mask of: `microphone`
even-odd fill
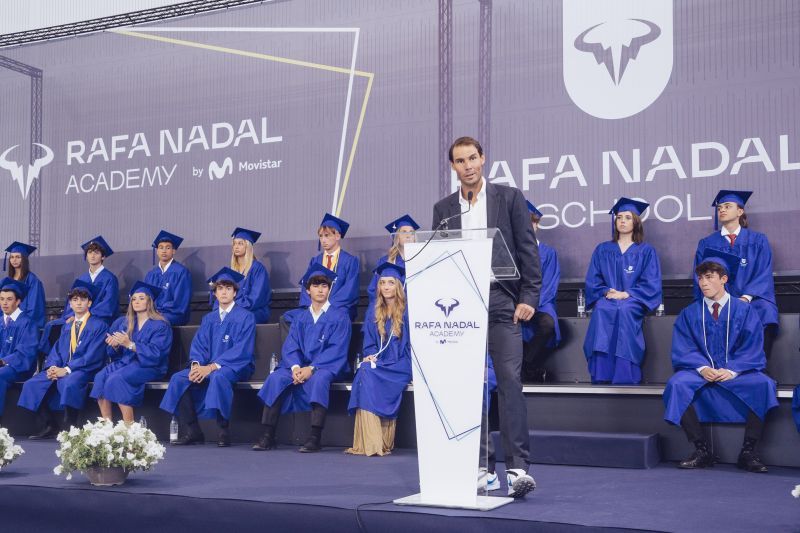
[[[405,260],[405,262],[409,262],[418,256],[427,246],[438,231],[442,230],[443,236],[447,237],[448,221],[467,213],[471,210],[472,202],[474,195],[474,191],[469,191],[467,195],[468,206],[467,210],[445,218],[441,220],[421,249],[413,256]]]

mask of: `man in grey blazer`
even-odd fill
[[[487,183],[481,172],[486,158],[478,141],[469,137],[461,137],[454,142],[449,151],[449,159],[461,185],[459,190],[436,203],[433,212],[433,229],[437,230],[447,217],[455,217],[444,223],[450,230],[485,228],[496,228],[501,231],[520,274],[519,279],[492,282],[490,290],[488,344],[498,382],[500,429],[507,473],[508,492],[511,497],[522,497],[535,488],[535,482],[528,473],[529,443],[526,402],[522,390],[520,374],[523,357],[523,346],[520,323],[533,317],[538,302],[541,282],[541,270],[537,244],[524,197],[518,189]],[[485,445],[482,440],[482,453]]]

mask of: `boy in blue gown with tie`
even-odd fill
[[[715,208],[715,232],[699,241],[695,256],[694,267],[698,265],[705,251],[709,249],[717,250],[735,255],[740,258],[739,269],[735,280],[728,284],[729,294],[748,303],[755,309],[764,329],[764,351],[769,359],[772,345],[778,331],[778,311],[775,296],[771,248],[766,235],[749,229],[744,207],[753,191],[742,191],[720,190],[711,206]],[[701,290],[695,282],[695,298],[702,298]],[[718,230],[721,222],[722,229]]]
[[[701,422],[745,423],[745,435],[737,466],[750,472],[766,472],[767,468],[760,460],[755,450],[762,433],[765,414],[777,405],[775,382],[764,374],[766,359],[763,349],[763,329],[755,308],[734,297],[726,291],[725,283],[735,283],[740,258],[714,250],[707,250],[695,270],[699,287],[704,296],[683,310],[675,323],[672,344],[672,362],[676,373],[668,382],[664,392],[665,420],[676,425],[681,425],[696,450],[678,467],[692,469],[712,466],[716,461],[703,434]]]
[[[552,349],[560,344],[561,336],[555,304],[556,297],[560,280],[560,267],[555,249],[544,243],[537,238],[541,268],[542,284],[536,313],[530,321],[522,322],[521,329],[524,344],[522,374],[522,382],[543,382],[547,379],[544,364]],[[527,201],[527,206],[530,214],[534,232],[538,234],[539,222],[543,215],[531,202]]]
[[[351,333],[351,322],[345,310],[334,306],[328,299],[337,275],[320,264],[312,262],[303,278],[305,291],[310,303],[309,307],[297,315],[293,321],[287,338],[282,347],[280,364],[266,380],[258,395],[265,405],[262,417],[266,432],[253,447],[254,450],[267,450],[275,447],[275,430],[280,414],[301,411],[311,411],[311,435],[299,451],[305,453],[316,452],[321,449],[320,443],[329,401],[330,384],[349,370],[347,356]]]
[[[230,446],[229,424],[235,382],[248,380],[254,369],[255,318],[252,312],[235,303],[236,291],[245,277],[226,266],[209,279],[219,307],[205,315],[191,345],[189,356],[189,367],[172,375],[160,408],[177,416],[185,432],[174,444],[187,445],[204,442],[204,436],[198,423],[198,418],[215,418],[219,429],[218,446],[225,447]]]
[[[149,271],[143,282],[161,289],[155,304],[156,310],[173,326],[181,326],[189,323],[190,313],[189,309],[192,293],[192,284],[191,275],[188,269],[174,258],[176,252],[183,241],[181,237],[161,229],[152,244],[155,254],[158,258],[158,264]]]
[[[77,278],[67,296],[74,320],[63,328],[60,335],[43,364],[44,369],[24,383],[17,405],[39,413],[44,428],[30,439],[46,439],[55,437],[60,426],[51,412],[64,410],[66,426],[78,426],[78,415],[85,402],[88,385],[105,361],[105,338],[109,327],[104,320],[96,318],[91,312],[91,306],[99,291],[99,287]]]
[[[359,280],[360,264],[359,259],[342,249],[340,243],[345,236],[349,228],[349,223],[326,212],[318,228],[319,247],[323,250],[309,261],[309,268],[316,264],[322,266],[336,274],[335,279],[331,287],[328,300],[333,307],[343,309],[351,321],[356,318],[359,292]],[[302,315],[311,303],[311,299],[303,286],[300,292],[299,308],[288,311],[281,318],[282,327],[285,332],[295,318]]]
[[[23,381],[29,378],[35,367],[38,341],[38,330],[36,325],[30,317],[23,313],[21,305],[26,297],[27,287],[24,283],[5,277],[0,283],[0,318],[0,384],[0,425],[2,422],[7,388],[16,381]]]
[[[26,295],[19,307],[33,321],[37,328],[42,328],[45,323],[45,293],[42,282],[30,269],[29,262],[29,257],[37,248],[27,244],[15,241],[5,250],[8,263],[8,277],[21,282],[26,285],[27,289]]]
[[[645,352],[645,346],[642,325],[645,315],[655,310],[662,300],[661,272],[659,260],[654,248],[644,241],[643,224],[640,217],[649,204],[621,197],[611,210],[613,239],[599,244],[594,250],[586,276],[586,307],[593,310],[583,348],[593,383],[610,382],[614,384],[638,384],[641,380],[641,367]]]

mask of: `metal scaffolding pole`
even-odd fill
[[[486,154],[490,154],[491,128],[491,89],[492,67],[492,0],[479,0],[480,8],[479,48],[478,91],[478,138],[481,143]]]
[[[450,165],[446,155],[452,141],[452,122],[453,114],[452,101],[453,97],[452,82],[452,71],[451,67],[453,58],[452,47],[452,0],[439,0],[439,134],[439,151],[437,155],[440,162],[439,169],[440,177],[439,196],[443,197],[450,194]]]

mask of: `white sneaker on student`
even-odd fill
[[[508,496],[514,498],[522,498],[537,487],[535,481],[524,469],[508,469],[507,474]]]
[[[487,490],[490,491],[499,490],[501,487],[498,476],[496,472],[489,472],[486,479],[487,481]]]

